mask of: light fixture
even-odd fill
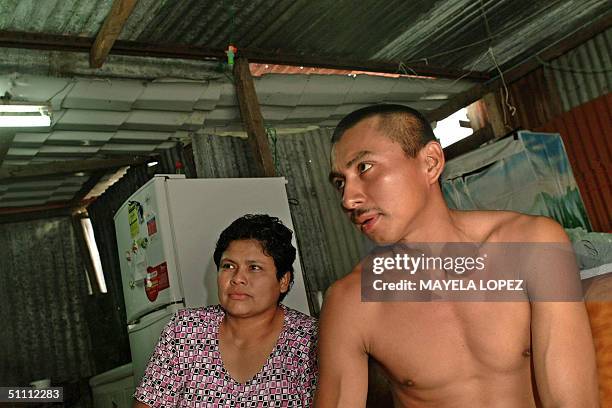
[[[147,163],[147,167],[153,167],[159,164],[159,162],[157,161],[152,161]]]
[[[49,106],[43,105],[8,104],[0,104],[0,127],[47,127],[51,125],[51,119]]]

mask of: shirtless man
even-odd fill
[[[361,302],[361,275],[364,266],[358,265],[350,274],[334,283],[327,293],[321,316],[319,345],[320,375],[315,404],[317,408],[338,407],[365,407],[368,387],[368,356],[381,366],[389,381],[396,407],[536,407],[538,398],[545,407],[598,407],[598,399],[594,348],[584,303],[578,302]],[[340,122],[333,137],[331,182],[341,194],[342,206],[351,220],[363,234],[378,244],[421,242],[470,242],[478,244],[500,242],[568,242],[561,226],[550,219],[503,211],[458,211],[449,209],[444,201],[438,181],[444,166],[444,154],[429,124],[418,112],[400,105],[378,105],[355,111]]]

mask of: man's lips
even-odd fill
[[[361,230],[365,233],[366,233],[372,230],[378,221],[380,217],[381,216],[377,214],[372,217],[371,217],[364,221],[361,225]]]
[[[366,213],[353,218],[353,222],[359,226],[361,230],[365,233],[371,230],[374,226],[378,220],[381,214],[375,213]]]

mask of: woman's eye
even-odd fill
[[[251,265],[251,269],[254,270],[260,270],[262,269],[261,266],[257,265]]]
[[[334,187],[339,191],[340,191],[344,188],[345,182],[343,179],[335,179],[333,182]]]
[[[363,173],[368,170],[372,167],[372,164],[368,163],[360,163],[357,165],[357,169],[359,173]]]

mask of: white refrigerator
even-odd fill
[[[134,382],[138,384],[162,330],[173,314],[178,309],[204,306],[218,303],[216,280],[217,271],[213,259],[215,244],[221,232],[234,220],[248,213],[256,214],[263,213],[278,217],[287,227],[294,231],[293,245],[298,248],[294,230],[291,219],[284,178],[194,179],[186,179],[184,175],[157,175],[138,190],[121,206],[114,217],[127,319],[127,323],[134,373]],[[299,255],[294,264],[295,274],[293,287],[282,303],[309,315],[307,299]]]

